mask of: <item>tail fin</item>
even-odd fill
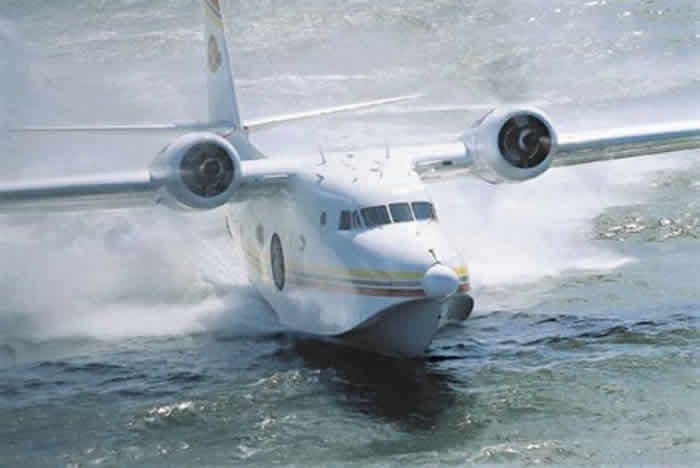
[[[237,129],[241,129],[241,122],[237,103],[228,47],[226,39],[222,12],[219,0],[201,0],[204,13],[204,34],[207,57],[207,75],[209,122],[229,122]]]

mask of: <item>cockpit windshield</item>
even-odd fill
[[[350,230],[352,226],[351,219],[351,215],[350,211],[346,210],[342,211],[340,215],[338,229],[341,230]]]
[[[396,203],[388,205],[390,209],[392,218],[395,223],[413,221],[414,218],[410,207],[408,203]]]
[[[413,211],[417,220],[437,219],[432,203],[426,202],[413,202],[412,205]]]
[[[372,227],[391,223],[391,219],[386,206],[380,205],[381,206],[370,207],[361,209],[362,216],[364,220],[366,227],[370,228]]]
[[[345,210],[341,211],[339,219],[338,229],[344,231],[375,227],[393,223],[401,223],[414,221],[437,220],[436,214],[432,203],[425,201],[418,201],[410,203],[394,203],[387,205],[381,205],[363,208],[353,211]],[[364,223],[360,222],[360,214]]]

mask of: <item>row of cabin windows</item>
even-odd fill
[[[382,205],[364,208],[355,211],[343,210],[340,214],[338,229],[343,230],[359,229],[363,227],[361,219],[364,221],[364,227],[370,228],[387,224],[405,222],[409,222],[414,220],[435,220],[437,219],[433,205],[429,202],[414,202],[412,203],[399,203],[389,204],[388,206]]]

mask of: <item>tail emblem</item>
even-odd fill
[[[220,5],[219,0],[203,0],[202,4],[204,5],[207,15],[215,26],[220,29],[223,28],[223,18]]]
[[[215,73],[220,67],[222,63],[222,56],[216,38],[212,35],[210,35],[208,41],[208,66],[211,73]]]
[[[221,16],[221,9],[219,0],[205,0],[207,4],[211,10],[216,16],[220,18]]]

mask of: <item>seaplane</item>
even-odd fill
[[[230,240],[241,249],[249,281],[277,315],[281,324],[295,331],[392,356],[421,357],[446,319],[465,320],[474,308],[468,266],[440,228],[442,214],[431,198],[428,187],[443,180],[471,177],[493,184],[522,182],[536,178],[551,168],[700,148],[700,121],[661,122],[656,125],[613,128],[594,132],[560,133],[544,112],[531,106],[503,106],[492,109],[454,140],[415,145],[365,149],[357,152],[311,153],[312,157],[266,157],[250,140],[257,130],[293,121],[399,102],[416,96],[402,96],[248,121],[240,119],[220,0],[202,0],[209,116],[206,122],[154,124],[15,128],[14,132],[174,132],[169,142],[143,170],[49,179],[0,182],[0,213],[51,210],[111,209],[153,205],[188,211],[221,209]]]

